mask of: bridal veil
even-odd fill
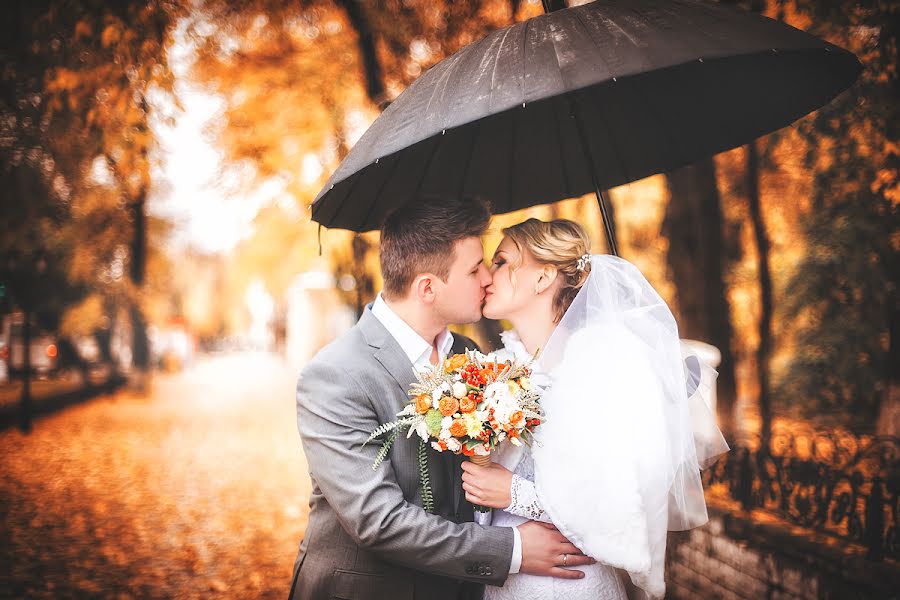
[[[687,373],[676,323],[669,308],[636,267],[619,257],[593,254],[589,276],[549,340],[539,360],[554,382],[542,401],[548,419],[538,430],[533,451],[538,498],[554,523],[575,545],[597,560],[629,572],[632,582],[652,598],[663,597],[666,532],[700,526],[708,519],[699,470],[728,448],[705,401],[711,391],[701,383],[697,367],[712,370],[696,357],[686,361],[696,367]]]

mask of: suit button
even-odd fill
[[[488,566],[487,568],[486,566],[486,575],[491,576],[492,574],[492,567]]]

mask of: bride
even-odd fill
[[[696,383],[701,379],[696,366],[715,372],[695,359],[684,361],[674,318],[663,300],[633,265],[612,255],[589,255],[589,239],[582,227],[568,220],[542,221],[531,219],[502,231],[506,235],[493,256],[492,283],[486,289],[484,317],[508,320],[514,328],[502,334],[505,347],[496,353],[500,359],[530,360],[535,354],[532,383],[543,389],[542,402],[546,417],[530,447],[501,446],[487,468],[464,462],[463,487],[470,502],[494,508],[492,525],[516,526],[530,519],[550,523],[598,563],[580,568],[586,575],[580,579],[552,579],[523,574],[511,575],[502,588],[487,586],[485,600],[515,599],[616,600],[632,595],[659,599],[665,595],[664,571],[666,531],[697,527],[708,520],[699,471],[709,460],[728,449],[703,399],[710,389]],[[685,364],[695,365],[695,372],[685,372]]]

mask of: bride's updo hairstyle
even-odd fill
[[[583,256],[590,253],[590,238],[582,226],[575,222],[565,219],[558,219],[547,222],[532,218],[523,222],[501,230],[516,246],[520,252],[528,252],[539,264],[552,266],[557,269],[561,282],[553,302],[554,310],[554,321],[558,323],[587,279],[590,269],[590,262],[581,261]]]

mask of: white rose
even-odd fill
[[[459,452],[462,446],[460,442],[455,438],[451,438],[446,441],[448,448],[451,452]]]
[[[447,440],[451,438],[452,437],[450,433],[449,429],[442,429],[438,437],[443,440]]]
[[[415,429],[416,434],[424,441],[428,441],[429,437],[427,425],[423,418],[416,426]]]
[[[440,400],[443,395],[443,390],[440,388],[436,388],[438,389],[433,390],[432,395],[433,400],[435,408],[436,408]]]
[[[442,452],[443,450],[439,444],[438,442],[434,441],[430,443],[432,447],[439,452]]]
[[[443,429],[450,429],[448,428],[452,425],[453,419],[453,418],[449,416],[447,416],[442,418],[441,425]]]
[[[452,387],[453,396],[459,399],[464,398],[467,394],[467,387],[464,383],[460,382],[455,382]]]
[[[484,393],[484,399],[491,404],[496,404],[500,402],[505,398],[510,396],[508,385],[505,383],[495,382],[487,386]]]

